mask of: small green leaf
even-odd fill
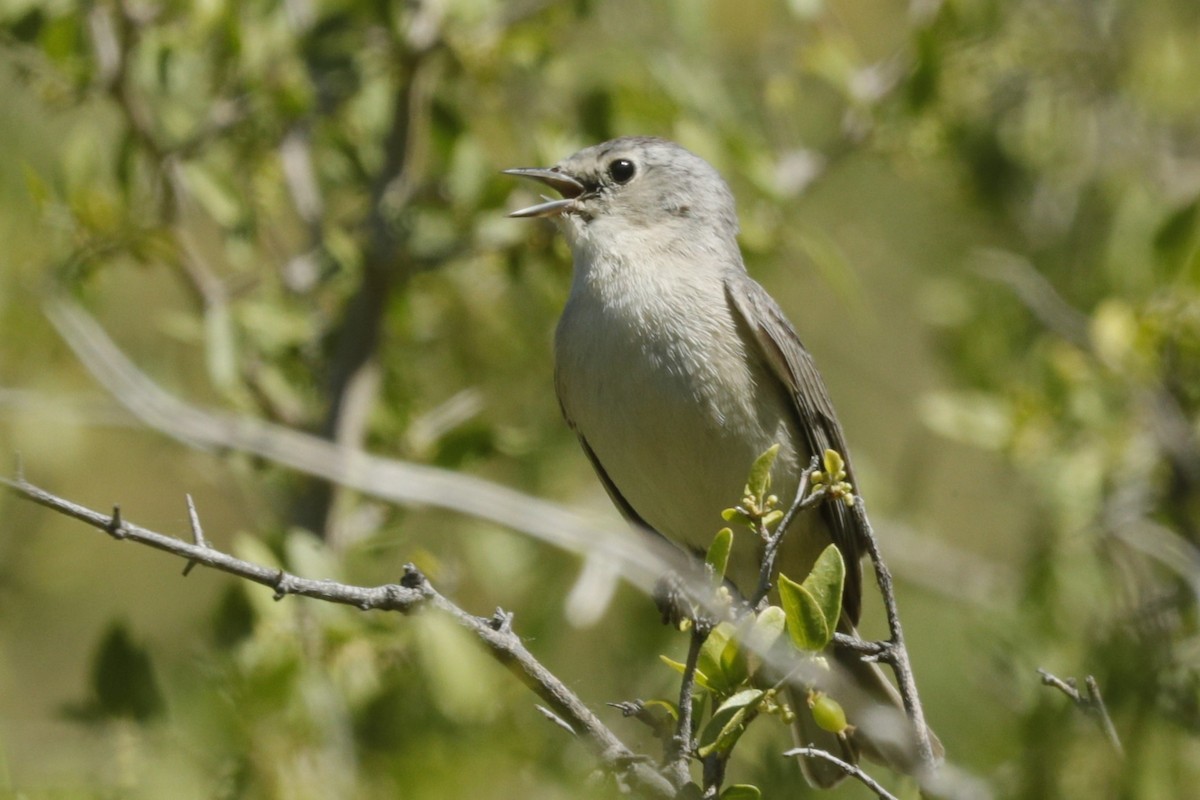
[[[762,794],[760,790],[756,786],[747,784],[736,784],[730,786],[723,791],[720,796],[720,800],[761,800]]]
[[[779,590],[783,608],[786,615],[786,627],[793,644],[800,650],[816,652],[822,650],[831,639],[831,631],[827,624],[821,607],[817,601],[803,585],[797,583],[780,574],[779,583]]]
[[[722,657],[727,647],[734,638],[735,628],[729,622],[722,622],[715,627],[709,635],[700,651],[697,664],[697,670],[705,674],[709,688],[719,693],[730,691],[737,684],[730,680],[731,676],[727,674],[722,662]]]
[[[730,690],[742,684],[748,678],[748,667],[745,649],[740,636],[730,636],[726,645],[721,652],[720,661],[722,672],[723,682]]]
[[[670,701],[662,699],[654,699],[642,702],[644,707],[647,711],[660,710],[673,721],[677,721],[679,717],[678,708],[676,704]]]
[[[772,605],[767,607],[759,614],[746,638],[746,655],[748,672],[756,673],[766,655],[784,633],[786,626],[786,614],[781,607]]]
[[[780,444],[775,444],[756,459],[751,468],[746,485],[746,494],[761,500],[765,497],[770,484],[770,473],[780,448]]]
[[[837,451],[830,449],[826,449],[823,455],[825,474],[828,478],[830,483],[836,482],[845,478],[846,474],[844,461],[841,455]]]
[[[821,609],[821,614],[830,635],[836,630],[840,618],[842,595],[845,578],[845,564],[840,551],[836,545],[829,544],[819,556],[809,574],[804,580],[802,585],[813,598]]]
[[[737,508],[727,508],[722,511],[721,515],[724,520],[728,522],[740,522],[745,523],[750,521],[750,518],[741,510]]]
[[[685,671],[686,665],[680,662],[674,660],[664,655],[660,655],[659,658],[665,664],[681,674]]]
[[[744,731],[747,714],[760,702],[764,694],[763,690],[749,689],[737,693],[721,704],[714,712],[710,720],[699,737],[698,755],[703,758],[717,751],[726,751],[732,747]]]
[[[715,535],[706,555],[706,562],[712,569],[715,580],[718,585],[723,581],[725,575],[733,541],[733,531],[729,528],[723,528]]]

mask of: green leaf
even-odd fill
[[[720,800],[761,800],[762,793],[756,786],[747,784],[736,784],[728,787],[720,794]]]
[[[825,449],[823,457],[825,472],[831,484],[841,480],[846,477],[845,468],[845,464],[842,457],[837,451],[830,449]]]
[[[677,705],[670,701],[662,699],[653,699],[643,702],[643,707],[648,711],[659,710],[673,721],[678,721],[679,717],[679,713]]]
[[[745,647],[748,671],[752,673],[757,671],[766,655],[784,633],[786,626],[786,614],[780,606],[767,606],[757,617],[751,629],[747,635]]]
[[[1155,233],[1153,240],[1154,249],[1160,255],[1166,255],[1174,251],[1180,250],[1188,246],[1195,234],[1196,223],[1200,206],[1200,198],[1194,198],[1167,216]]]
[[[780,448],[780,444],[775,444],[756,459],[751,468],[746,485],[746,494],[761,499],[765,497],[770,485],[770,473]]]
[[[124,624],[117,622],[110,626],[98,648],[92,664],[91,680],[95,698],[95,713],[102,718],[121,717],[144,721],[161,714],[164,709],[164,702],[156,681],[150,657],[146,649],[135,642]]]
[[[721,653],[720,660],[722,675],[722,682],[727,689],[732,689],[742,684],[748,678],[748,666],[745,649],[740,635],[734,635],[729,638]]]
[[[757,689],[748,689],[737,693],[721,704],[716,710],[700,735],[697,753],[702,759],[715,752],[729,750],[744,731],[747,714],[761,701],[765,691]]]
[[[840,550],[834,545],[830,543],[820,555],[802,585],[817,603],[830,635],[836,630],[840,617],[842,596],[845,577],[845,565]]]
[[[750,521],[750,519],[744,512],[737,508],[727,508],[722,511],[721,515],[724,520],[728,522],[733,522],[735,521],[745,523]]]
[[[87,48],[83,25],[84,16],[79,14],[64,14],[45,21],[39,26],[38,37],[42,50],[48,58],[62,66],[78,58],[80,53]]]
[[[706,562],[712,569],[715,580],[718,585],[723,581],[725,575],[733,541],[733,531],[729,528],[723,528],[715,535],[706,555]]]
[[[786,615],[786,628],[793,643],[798,649],[806,651],[821,651],[831,639],[831,633],[819,603],[805,587],[780,574],[779,588],[782,605]]]
[[[708,682],[707,687],[719,693],[726,692],[731,689],[732,685],[727,678],[722,662],[722,655],[735,633],[735,629],[730,623],[722,622],[715,627],[705,641],[700,651],[697,663],[697,670],[704,673]]]

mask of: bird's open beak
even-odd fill
[[[521,218],[557,216],[569,211],[574,207],[576,199],[585,192],[585,186],[572,176],[554,169],[538,168],[517,168],[504,170],[504,174],[534,179],[558,191],[564,198],[556,200],[544,197],[547,202],[510,212],[508,216]]]

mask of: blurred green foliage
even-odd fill
[[[1195,604],[1200,586],[1200,47],[1200,7],[1190,0],[762,2],[324,2],[0,2],[4,161],[1,171],[0,450],[21,450],[31,477],[93,505],[119,499],[136,521],[185,532],[182,493],[193,492],[215,545],[310,576],[374,583],[392,580],[410,558],[468,609],[512,608],[534,651],[593,704],[669,691],[655,653],[683,648],[642,597],[623,591],[595,629],[566,626],[560,608],[576,574],[574,560],[501,530],[416,509],[381,508],[235,455],[198,454],[136,428],[97,395],[40,317],[37,298],[51,286],[79,294],[153,377],[184,396],[601,509],[606,502],[556,413],[548,338],[566,291],[568,255],[550,228],[503,219],[515,188],[498,169],[551,163],[585,145],[626,132],[666,135],[708,157],[729,179],[738,198],[747,263],[788,309],[831,385],[873,513],[918,529],[973,569],[949,574],[925,550],[883,545],[904,584],[901,603],[927,710],[953,762],[983,778],[999,797],[1179,797],[1200,783],[1200,695]],[[5,498],[0,505],[2,791],[94,797],[569,797],[606,792],[587,754],[532,710],[532,698],[457,631],[430,617],[402,620],[294,601],[197,573],[183,584],[160,555],[137,553]],[[1036,679],[1035,667],[1099,679],[1128,755],[1116,759],[1097,726]],[[789,743],[778,733],[743,739],[729,775],[772,796],[795,795],[796,773],[777,756]],[[114,672],[148,676],[143,700],[112,698]],[[611,720],[636,745],[649,735]],[[62,713],[92,707],[86,723]]]

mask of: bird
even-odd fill
[[[570,291],[555,332],[555,386],[562,413],[615,506],[634,525],[655,532],[690,552],[703,553],[721,523],[721,511],[740,500],[751,462],[773,445],[779,446],[772,473],[772,489],[779,497],[792,498],[812,457],[832,448],[843,457],[848,482],[857,486],[845,436],[815,362],[775,300],[747,273],[737,239],[739,227],[733,194],[714,166],[675,142],[656,137],[626,136],[583,149],[548,168],[514,168],[504,173],[540,182],[561,196],[509,213],[511,217],[555,219],[570,247],[573,261]],[[800,581],[830,542],[839,548],[847,568],[839,630],[853,634],[861,612],[863,532],[855,515],[841,502],[825,502],[816,513],[797,515],[779,555],[780,571]],[[864,726],[847,738],[820,729],[803,707],[796,712],[796,738],[856,762],[860,751],[899,770],[911,768],[913,747],[891,733],[876,740]],[[832,655],[871,701],[899,707],[898,694],[876,665],[863,662],[856,653],[835,648]],[[726,576],[744,594],[755,590],[761,557],[760,544],[740,536],[731,554]],[[828,788],[845,778],[845,771],[821,759],[801,758],[802,773],[811,785]],[[852,724],[863,703],[847,705]]]

